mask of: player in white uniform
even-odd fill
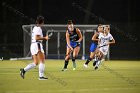
[[[93,36],[92,37],[93,42],[92,43],[90,47],[90,55],[88,59],[86,61],[84,65],[85,69],[86,68],[88,67],[88,63],[94,58],[95,58],[93,64],[94,67],[96,63],[96,57],[95,56],[96,50],[98,43],[98,39],[99,33],[103,33],[103,25],[101,24],[99,24],[97,28],[97,31],[95,31]]]
[[[44,60],[45,62],[45,57],[43,48],[42,44],[42,40],[47,40],[50,38],[47,36],[43,37],[43,35],[41,27],[44,23],[44,17],[42,16],[38,16],[36,20],[37,25],[33,28],[31,35],[32,35],[32,40],[31,44],[30,49],[32,55],[33,61],[33,63],[28,64],[25,68],[21,68],[20,70],[20,74],[23,79],[24,79],[25,72],[26,72],[33,68],[37,65],[39,64],[39,80],[45,80],[49,78],[44,77],[45,64]]]
[[[98,59],[98,61],[95,66],[95,70],[96,69],[98,68],[100,63],[101,63],[102,58],[107,55],[109,47],[110,44],[114,44],[115,42],[114,38],[113,37],[110,33],[110,26],[106,25],[104,28],[104,33],[100,33],[98,38],[99,38],[98,44],[98,48],[96,52],[96,55]]]

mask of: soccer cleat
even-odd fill
[[[76,68],[76,62],[73,62],[73,68]]]
[[[73,70],[76,70],[76,68],[73,68]]]
[[[97,68],[99,67],[95,66],[95,70],[99,69]]]
[[[21,68],[20,71],[20,76],[24,79],[25,72],[23,68]]]
[[[95,66],[97,62],[98,61],[94,61],[93,64],[93,66]]]
[[[39,80],[47,80],[49,78],[45,77],[39,77]]]
[[[89,66],[86,64],[82,65],[86,68]]]
[[[67,68],[63,68],[62,71],[67,71]]]

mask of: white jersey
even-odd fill
[[[106,46],[106,43],[107,45],[109,41],[114,39],[113,38],[113,37],[109,32],[108,35],[104,35],[103,33],[100,33],[98,39],[99,37],[99,44],[98,42],[99,47],[99,51],[100,51],[105,55],[107,55],[108,51],[109,45]]]
[[[39,52],[37,51],[41,51],[43,54],[44,52],[42,43],[39,43],[42,42],[42,40],[38,40],[39,42],[37,42],[35,38],[37,34],[38,36],[39,34],[42,38],[43,36],[43,35],[41,27],[34,26],[36,27],[33,28],[32,35],[32,42],[30,48],[31,54],[34,55],[35,55]]]
[[[103,46],[107,44],[110,40],[113,40],[113,36],[109,33],[106,35],[102,34],[104,33],[99,33],[99,38],[98,36],[99,40],[99,46]]]
[[[33,43],[36,42],[36,38],[35,40],[36,35],[41,35],[39,36],[43,37],[43,35],[41,27],[39,27],[35,26],[32,31],[32,41]],[[37,40],[40,41],[42,42],[42,40]]]

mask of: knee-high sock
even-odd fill
[[[39,68],[39,77],[44,77],[45,64],[41,62],[40,61]]]
[[[73,57],[72,60],[73,64],[75,61],[75,57]]]
[[[99,67],[99,66],[104,60],[103,58],[102,60],[98,60],[96,64],[97,67]]]
[[[89,57],[86,61],[85,64],[87,64],[93,59]]]
[[[65,60],[64,67],[64,69],[67,69],[67,64],[68,66],[69,61]]]
[[[98,59],[96,55],[95,54],[94,61],[98,61]]]
[[[76,58],[74,56],[72,59],[73,64],[73,68],[76,68],[76,63],[75,62]]]
[[[24,71],[28,71],[36,66],[36,64],[35,63],[31,63],[27,65],[24,69]]]

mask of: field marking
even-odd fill
[[[99,91],[103,91],[116,90],[132,90],[139,89],[140,90],[139,88],[95,88],[91,89],[80,89],[74,90],[70,89],[56,90],[45,90],[47,91],[43,90],[37,91],[36,90],[32,91],[34,90],[30,91],[7,91],[4,93],[30,93],[39,92],[43,93],[50,92],[70,92],[74,93],[79,92],[86,92]]]

